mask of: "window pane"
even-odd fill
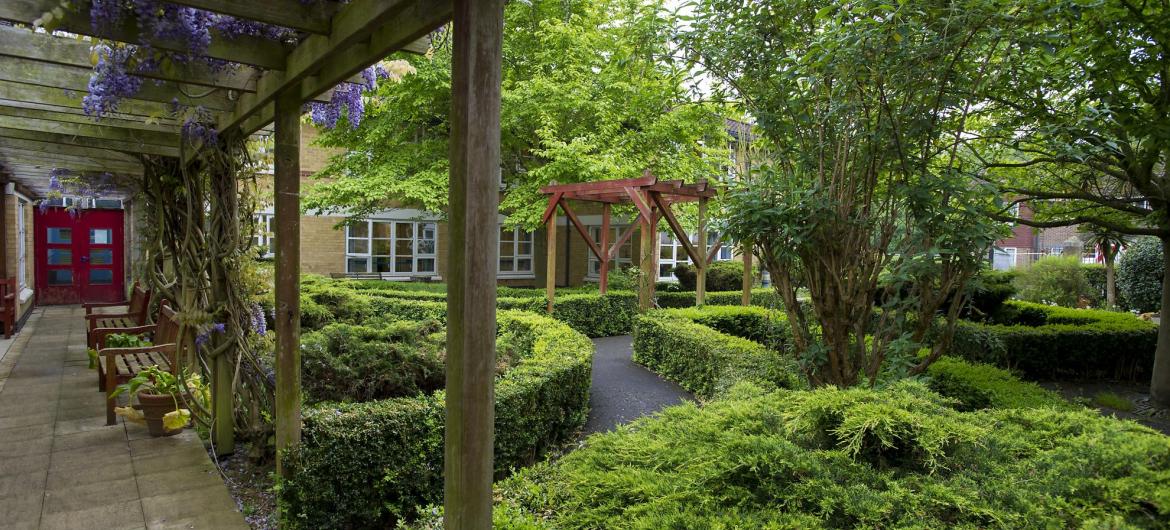
[[[417,260],[418,268],[417,272],[435,272],[435,260],[432,258],[421,258]]]
[[[413,272],[413,259],[408,256],[406,257],[395,257],[395,272],[404,273],[408,273]]]
[[[407,223],[404,222],[400,223],[395,223],[395,235],[397,238],[408,239],[412,239],[414,236],[414,227],[413,223]]]
[[[673,244],[673,240],[670,233],[666,232],[660,232],[660,243],[664,245],[669,245]]]
[[[73,284],[72,269],[50,269],[48,272],[48,285],[55,286],[69,285]]]
[[[47,242],[51,244],[67,244],[71,243],[72,235],[72,228],[48,228],[47,235]]]
[[[361,238],[369,237],[369,227],[367,222],[361,222],[347,227],[347,231],[348,237]]]
[[[47,250],[47,260],[49,265],[68,265],[72,264],[72,251],[68,249],[61,249],[51,248]]]
[[[514,240],[515,232],[513,229],[501,228],[500,233],[500,241],[502,245],[505,242],[511,242]]]
[[[373,222],[373,237],[378,238],[389,239],[391,236],[391,222]]]
[[[90,244],[94,244],[105,245],[112,244],[112,229],[90,229]]]
[[[664,260],[674,260],[674,247],[665,245],[660,247],[660,258]]]
[[[99,265],[110,265],[113,261],[113,254],[112,249],[91,249],[90,254],[90,266]]]
[[[377,239],[372,241],[372,254],[376,256],[391,256],[391,244],[390,240],[385,240]]]
[[[514,272],[514,258],[510,257],[501,257],[499,261],[499,270],[502,272]]]
[[[375,257],[374,260],[374,272],[392,272],[391,265],[392,261],[390,257]]]
[[[369,241],[365,239],[349,239],[348,242],[347,252],[351,254],[369,254]]]
[[[432,240],[436,239],[436,224],[432,223],[421,223],[420,226],[421,235],[420,233],[420,239]]]
[[[671,264],[660,264],[660,269],[659,276],[664,278],[668,278],[673,276],[671,270],[674,266]]]
[[[533,252],[532,245],[531,241],[524,241],[522,240],[519,244],[517,254],[523,256],[531,256]]]
[[[113,282],[113,271],[110,269],[90,269],[89,274],[89,285],[111,285]]]
[[[499,256],[513,256],[515,252],[515,243],[511,241],[500,241]]]
[[[431,255],[435,254],[435,240],[418,240],[418,248],[417,252],[421,255]]]
[[[354,273],[362,273],[369,272],[368,265],[368,260],[365,258],[347,258],[347,272]]]
[[[517,260],[517,266],[516,268],[517,272],[532,272],[532,260],[528,258],[522,258]]]
[[[407,239],[401,239],[394,241],[395,257],[403,257],[410,258],[413,254],[413,240]]]

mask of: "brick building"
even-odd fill
[[[344,215],[301,215],[301,272],[325,275],[380,273],[385,277],[404,281],[422,279],[441,281],[445,276],[448,252],[447,227],[438,214],[407,208],[392,208],[371,216],[364,224],[342,226]],[[498,275],[500,284],[514,286],[545,286],[547,238],[543,229],[532,232],[502,227],[506,217],[501,215],[500,255]],[[589,251],[585,240],[560,215],[557,233],[557,286],[574,286],[597,281],[600,263]],[[316,183],[312,175],[323,168],[334,151],[313,145],[318,132],[307,126],[302,128],[301,170],[303,190]],[[672,266],[688,261],[684,248],[667,230],[659,234],[657,254],[661,281],[673,281]],[[595,240],[600,240],[601,219],[600,209],[579,203],[575,209]],[[257,214],[261,229],[256,242],[259,248],[274,249],[270,228],[274,221],[271,207],[265,207]],[[632,237],[620,251],[614,265],[624,267],[635,265],[635,256],[640,255],[638,237]],[[612,240],[629,225],[615,217],[611,224]],[[717,259],[729,260],[734,258],[731,248],[723,248]]]

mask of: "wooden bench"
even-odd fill
[[[129,300],[109,303],[82,303],[86,313],[85,317],[87,321],[87,346],[92,349],[99,349],[93,333],[94,329],[127,328],[146,326],[152,292],[136,283],[132,289]],[[106,309],[116,307],[127,307],[124,313],[95,312],[94,309]]]
[[[115,400],[108,398],[118,385],[127,382],[147,367],[157,366],[166,371],[176,373],[178,362],[176,355],[179,338],[179,324],[176,317],[176,312],[164,301],[159,304],[159,312],[154,325],[125,328],[95,328],[92,332],[98,352],[98,368],[99,388],[106,393],[107,426],[116,424]],[[106,341],[109,335],[117,333],[143,335],[149,335],[153,343],[151,346],[127,348],[105,348]]]
[[[16,322],[18,318],[18,289],[16,278],[9,278],[4,280],[0,281],[0,319],[3,323],[3,331],[6,338],[10,338],[15,334],[16,328]]]

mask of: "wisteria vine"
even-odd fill
[[[97,119],[117,111],[119,101],[135,94],[142,88],[142,75],[159,71],[166,61],[183,65],[200,60],[216,72],[232,68],[233,64],[204,56],[215,35],[231,39],[246,36],[293,43],[298,39],[297,33],[291,29],[177,5],[158,0],[91,0],[89,12],[90,20],[95,30],[117,26],[131,19],[136,22],[140,36],[138,44],[130,44],[100,41],[92,47],[94,67],[83,102],[85,114]],[[362,72],[363,83],[344,82],[335,88],[329,102],[314,102],[306,106],[314,122],[325,127],[335,127],[342,115],[346,117],[351,127],[357,127],[365,114],[365,92],[375,90],[378,80],[393,76],[381,65],[368,68]],[[210,113],[201,107],[185,107],[176,100],[173,104],[174,116],[182,121],[182,133],[186,140],[214,144],[218,138]],[[187,49],[182,53],[154,49],[150,43],[159,39],[182,43]],[[326,0],[300,0],[304,4]]]
[[[110,173],[88,174],[81,174],[65,168],[53,168],[50,172],[49,191],[44,198],[38,202],[38,208],[42,214],[46,212],[56,200],[68,197],[92,199],[96,200],[108,195],[115,190],[114,176]],[[75,200],[73,203],[65,206],[69,214],[74,218],[78,215],[83,204],[82,200]]]

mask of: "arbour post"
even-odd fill
[[[656,227],[656,215],[652,212],[650,216],[642,216],[642,221],[639,250],[641,259],[639,281],[639,309],[644,310],[650,309],[653,303],[654,290],[657,274],[655,257],[658,251],[656,241],[655,225]]]
[[[453,32],[454,37],[449,201],[450,209],[451,255],[448,273],[448,318],[444,476],[445,525],[447,529],[491,529],[494,421],[494,397],[496,318],[496,279],[499,251],[497,171],[500,163],[500,125],[503,0],[459,0],[455,2]]]
[[[301,102],[298,93],[288,92],[277,97],[275,114],[274,207],[276,249],[275,254],[275,324],[277,336],[276,353],[276,398],[275,423],[278,473],[287,477],[288,470],[283,465],[283,451],[299,443],[301,431],[301,386],[299,337],[300,333],[299,283],[300,269],[300,122]]]
[[[696,263],[696,307],[701,307],[705,304],[706,275],[708,268],[709,259],[707,253],[707,230],[706,221],[707,197],[700,197],[698,204],[698,245],[696,250],[698,255],[701,259]]]
[[[742,306],[751,306],[751,291],[753,286],[752,265],[753,267],[752,245],[752,241],[744,241],[742,245],[743,249],[743,260],[744,270],[742,278]]]
[[[599,282],[599,293],[603,295],[607,294],[608,286],[608,279],[610,255],[610,228],[611,206],[609,203],[603,203],[602,208],[602,220],[600,245],[603,255],[599,257],[600,261]]]
[[[557,255],[556,251],[557,233],[556,203],[552,203],[551,212],[546,221],[546,290],[547,312],[551,314],[554,308]]]

